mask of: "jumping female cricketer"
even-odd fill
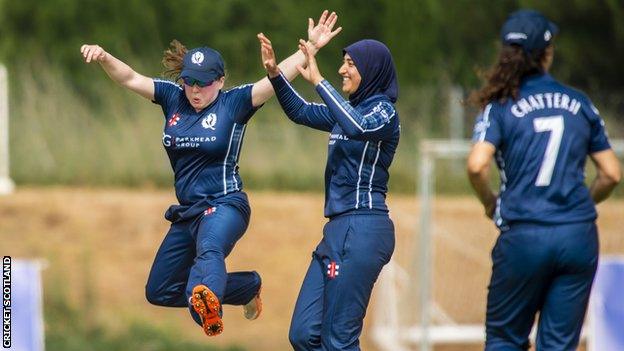
[[[291,323],[289,338],[294,350],[359,350],[359,338],[373,286],[382,268],[391,258],[395,243],[393,223],[389,217],[385,201],[390,166],[399,141],[400,128],[398,115],[394,105],[398,96],[398,85],[391,53],[385,45],[375,40],[359,41],[343,49],[343,63],[338,72],[343,78],[342,90],[350,96],[346,101],[328,81],[321,76],[314,57],[315,49],[301,40],[299,48],[306,54],[308,68],[298,67],[304,78],[313,84],[325,104],[311,104],[300,97],[277,66],[274,53],[269,40],[261,38],[263,61],[280,103],[288,117],[296,123],[329,133],[328,159],[325,171],[325,215],[329,220],[323,229],[323,238],[315,250],[297,301]]]
[[[275,93],[268,79],[264,78],[253,84],[243,85],[224,91],[225,71],[221,54],[207,46],[188,50],[175,40],[170,49],[165,52],[163,62],[167,70],[165,74],[175,77],[180,85],[170,81],[145,77],[97,45],[83,45],[80,50],[86,62],[98,62],[111,79],[126,88],[160,105],[165,117],[162,142],[169,157],[175,176],[175,190],[179,204],[170,207],[165,216],[172,224],[157,253],[146,286],[146,298],[152,304],[173,307],[189,307],[192,316],[208,336],[219,335],[223,330],[221,304],[244,305],[245,316],[249,319],[257,318],[261,310],[259,295],[261,280],[257,272],[243,272],[227,273],[224,260],[244,233],[249,223],[250,209],[238,169],[238,162],[246,124],[259,107]],[[308,38],[311,50],[317,50],[329,42],[342,28],[332,31],[338,15],[324,11],[316,25],[309,19]],[[298,73],[296,66],[305,64],[305,55],[300,50],[279,64],[287,79],[293,79]]]
[[[583,93],[562,84],[548,74],[554,55],[552,41],[559,29],[537,11],[521,10],[510,15],[501,30],[502,47],[498,61],[489,72],[484,88],[472,94],[470,101],[482,109],[474,128],[474,144],[468,159],[469,178],[488,216],[493,219],[501,231],[492,253],[493,267],[487,300],[486,329],[486,350],[528,350],[528,339],[537,311],[539,316],[536,350],[576,350],[598,259],[598,236],[595,220],[597,216],[594,204],[606,199],[621,177],[619,162],[611,148],[597,109]],[[500,174],[501,183],[499,195],[494,194],[488,183],[488,172],[491,160],[495,157]],[[597,175],[589,189],[585,185],[584,166],[588,155],[597,167]]]

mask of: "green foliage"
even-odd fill
[[[50,0],[43,2],[32,0],[10,1],[0,1],[0,58],[12,65],[33,65],[33,69],[43,69],[51,63],[60,66],[76,85],[85,88],[82,82],[92,76],[80,62],[78,47],[84,43],[98,43],[119,57],[136,63],[140,69],[155,73],[159,70],[159,55],[171,39],[176,38],[190,47],[208,45],[221,50],[233,77],[246,79],[261,74],[255,33],[262,31],[272,38],[278,54],[283,57],[296,48],[296,40],[306,36],[306,17],[316,18],[323,8],[330,8],[338,12],[344,31],[320,56],[320,62],[335,70],[341,48],[356,40],[368,37],[384,40],[393,51],[402,85],[414,85],[436,82],[442,79],[473,87],[477,83],[474,68],[487,66],[493,59],[500,26],[508,14],[518,8],[535,8],[542,11],[560,26],[561,32],[557,41],[557,60],[554,70],[558,77],[582,88],[622,90],[623,67],[620,63],[624,58],[624,3],[616,0],[555,0],[546,2],[535,0],[379,0],[367,1],[364,6],[345,0],[305,2],[277,0],[258,2],[240,0],[218,1],[196,1],[188,0],[161,2],[142,0],[79,1],[75,0]]]

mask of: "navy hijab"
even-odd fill
[[[386,95],[394,104],[398,97],[398,85],[395,68],[391,54],[388,48],[382,43],[378,41],[370,39],[365,39],[354,43],[343,49],[343,55],[348,53],[356,66],[362,79],[358,88],[353,94],[349,95],[349,100],[352,106],[355,106],[364,100],[376,94],[381,94]]]

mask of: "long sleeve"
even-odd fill
[[[272,84],[279,102],[289,119],[296,123],[320,130],[330,132],[334,126],[335,121],[330,111],[327,106],[321,104],[309,103],[298,94],[283,75],[281,74],[274,78],[269,78]]]
[[[327,80],[323,80],[317,85],[316,89],[319,94],[338,123],[345,132],[347,136],[358,139],[365,140],[381,140],[393,133],[395,128],[394,123],[396,112],[392,103],[388,101],[380,101],[361,113],[350,105],[331,85]]]

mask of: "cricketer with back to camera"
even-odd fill
[[[528,337],[538,311],[539,315],[536,350],[576,350],[598,261],[598,233],[595,222],[597,216],[595,204],[606,199],[621,179],[620,164],[611,147],[599,112],[585,94],[560,83],[548,73],[554,58],[553,40],[560,29],[536,10],[521,10],[511,14],[501,28],[502,45],[497,61],[487,74],[484,86],[470,96],[469,101],[481,109],[474,128],[473,145],[467,163],[469,179],[487,214],[501,230],[492,252],[493,268],[487,296],[486,331],[486,350],[526,350],[530,347]],[[497,195],[491,190],[488,179],[491,159],[496,160],[501,180],[500,191]],[[589,189],[585,184],[585,162],[588,156],[596,166],[597,174]]]

